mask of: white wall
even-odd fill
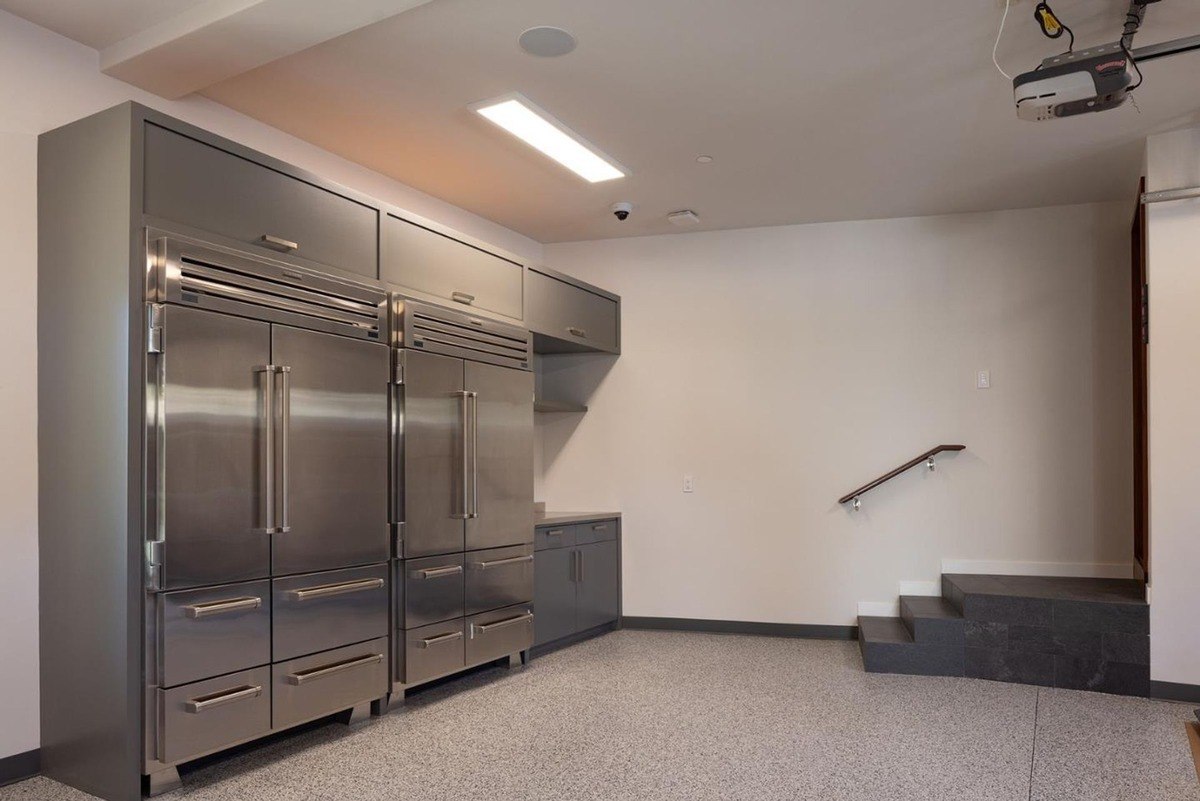
[[[1197,579],[1200,574],[1200,508],[1197,504],[1197,489],[1200,485],[1200,411],[1196,402],[1200,392],[1200,199],[1153,204],[1148,207],[1148,281],[1150,288],[1150,340],[1148,349],[1151,629],[1151,666],[1152,680],[1200,685],[1200,626],[1196,625],[1200,604]],[[1200,186],[1200,128],[1149,137],[1147,141],[1147,186],[1150,191]]]
[[[37,621],[36,354],[36,135],[130,98],[438,222],[532,260],[541,259],[541,244],[347,161],[198,96],[170,103],[98,73],[96,52],[0,10],[0,236],[4,285],[0,298],[0,316],[7,332],[0,340],[0,362],[5,366],[0,383],[0,422],[5,450],[0,492],[0,758],[38,747]]]
[[[1129,571],[1132,552],[1130,350],[1128,338],[1128,209],[1116,203],[979,214],[813,225],[546,245],[546,263],[623,295],[623,355],[546,358],[545,392],[592,403],[588,414],[539,416],[543,472],[538,491],[552,509],[622,509],[625,515],[625,614],[820,624],[852,624],[859,601],[894,603],[900,580],[936,581],[943,558],[1049,564],[1056,572]],[[964,443],[967,451],[940,459],[936,472],[912,471],[864,496],[862,511],[853,513],[835,503],[841,495],[937,443]],[[990,369],[993,388],[976,390],[975,372]],[[680,492],[684,473],[695,475],[695,494]]]

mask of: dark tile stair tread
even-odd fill
[[[943,578],[965,595],[993,595],[1087,602],[1145,604],[1145,588],[1140,580],[1130,579],[974,574],[944,574]]]
[[[900,596],[901,604],[909,610],[914,618],[933,619],[961,619],[962,615],[949,600],[941,596],[908,596]]]
[[[867,642],[898,643],[909,644],[913,643],[912,635],[899,617],[859,616],[860,638]]]

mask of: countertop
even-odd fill
[[[548,511],[535,513],[535,526],[556,525],[565,525],[583,522],[621,518],[621,512],[556,512]]]

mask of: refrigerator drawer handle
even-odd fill
[[[532,562],[535,558],[531,555],[518,556],[495,560],[475,562],[470,563],[471,568],[479,570],[485,570],[498,567],[527,562]]]
[[[486,635],[489,631],[510,626],[519,623],[533,620],[534,615],[531,611],[516,616],[493,623],[485,624],[471,624],[471,637]]]
[[[187,618],[198,619],[230,612],[258,609],[262,606],[262,598],[250,596],[185,606],[182,608]]]
[[[452,300],[467,305],[471,305],[475,299],[475,295],[459,291],[452,291]]]
[[[288,599],[301,602],[311,600],[383,588],[386,582],[380,578],[373,578],[319,586],[288,591],[287,595]]]
[[[268,234],[263,234],[258,241],[262,244],[282,252],[291,252],[299,249],[299,243]]]
[[[291,685],[299,686],[311,681],[337,674],[360,667],[377,664],[383,660],[383,654],[369,654],[363,656],[335,663],[325,666],[287,675],[286,682]]]
[[[243,700],[260,697],[262,693],[262,687],[258,685],[243,685],[234,688],[209,695],[198,697],[185,702],[184,707],[185,711],[190,714],[196,714]]]
[[[581,338],[587,338],[586,330],[576,327],[567,327],[567,332],[574,336]]]
[[[437,578],[460,574],[464,571],[462,565],[452,565],[439,567],[415,570],[410,573],[411,577],[415,579],[424,579]]]
[[[429,638],[422,639],[417,642],[418,647],[423,648],[427,648],[441,644],[451,642],[462,638],[464,636],[460,630]]]

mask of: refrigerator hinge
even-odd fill
[[[396,350],[393,365],[393,383],[397,385],[404,385],[404,352],[401,350]]]
[[[392,523],[393,531],[394,554],[395,558],[403,558],[403,550],[405,523],[403,522]]]
[[[145,542],[146,582],[147,590],[162,590],[162,570],[164,563],[165,540],[154,540]]]
[[[147,352],[151,354],[161,354],[163,350],[163,305],[158,303],[147,304]]]

